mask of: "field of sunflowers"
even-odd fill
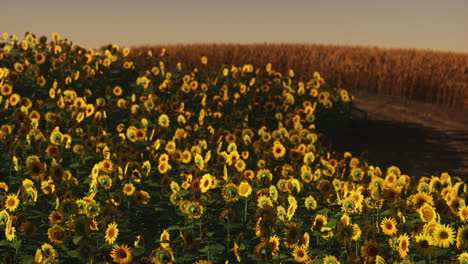
[[[326,132],[346,125],[352,118],[351,109],[353,98],[347,90],[327,84],[318,72],[311,72],[307,80],[297,79],[293,70],[278,73],[270,63],[262,67],[225,65],[217,71],[208,70],[209,57],[202,56],[197,67],[189,67],[182,62],[175,62],[163,51],[140,54],[137,63],[129,48],[110,45],[100,50],[80,48],[54,32],[50,39],[29,33],[21,40],[5,33],[0,44],[0,156],[0,253],[4,263],[311,263],[322,264],[351,263],[468,263],[468,187],[463,178],[443,173],[417,179],[405,174],[396,166],[381,169],[348,153],[337,153],[322,144]]]

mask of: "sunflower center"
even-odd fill
[[[401,245],[401,249],[404,250],[408,249],[407,248],[407,243],[404,239],[404,241],[402,241]]]
[[[464,241],[468,241],[468,229],[464,229],[466,230],[463,230],[461,236]]]
[[[297,255],[297,256],[301,258],[305,256],[304,251],[302,250],[298,250]]]
[[[119,250],[118,256],[119,254],[119,258],[123,259],[127,257],[127,253],[123,250],[121,250],[120,252]]]
[[[429,247],[429,242],[427,240],[423,240],[422,242],[421,240],[420,246],[425,249]]]
[[[372,245],[368,247],[367,254],[372,257],[376,256],[378,254],[378,250],[376,246]]]
[[[391,222],[387,222],[386,221],[385,228],[390,230],[391,229],[393,228],[393,224]]]
[[[9,207],[13,207],[16,203],[17,202],[13,199],[9,199],[8,201],[8,205]]]
[[[449,238],[449,234],[445,231],[443,231],[441,232],[439,237],[441,238],[439,239],[444,239],[444,240]]]

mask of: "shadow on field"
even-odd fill
[[[468,168],[464,167],[463,160],[468,158],[468,133],[464,131],[437,131],[433,129],[414,124],[379,120],[372,120],[360,118],[353,121],[351,126],[336,133],[330,138],[332,148],[340,152],[349,151],[356,157],[361,156],[369,161],[369,164],[379,166],[384,173],[386,168],[392,165],[399,167],[404,174],[417,177],[424,176],[429,177],[435,173],[447,171],[451,176],[467,176]],[[454,141],[457,144],[463,143],[467,147],[463,147],[464,152],[457,151],[453,146]]]

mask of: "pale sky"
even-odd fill
[[[330,0],[326,1],[300,0],[281,1],[277,0],[172,0],[166,1],[152,0],[93,0],[68,1],[64,0],[1,0],[1,14],[0,33],[6,32],[17,35],[22,39],[26,31],[49,37],[54,30],[80,46],[96,48],[109,43],[125,46],[152,44],[197,43],[305,43],[351,45],[376,46],[386,48],[412,48],[463,52],[468,53],[468,0]]]

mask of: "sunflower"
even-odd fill
[[[459,249],[468,248],[468,225],[463,226],[459,227],[457,234],[456,243],[457,248]]]
[[[137,191],[136,191],[133,196],[136,203],[141,205],[148,204],[148,201],[149,203],[151,197],[149,193],[145,191],[141,190]]]
[[[130,263],[133,259],[133,257],[131,253],[131,248],[130,248],[126,245],[114,245],[112,250],[110,254],[110,257],[112,257],[113,261],[119,264],[123,264]]]
[[[461,206],[458,211],[458,215],[462,221],[466,222],[467,220],[468,222],[468,208],[465,204],[464,206]]]
[[[278,141],[275,141],[273,145],[272,150],[273,156],[277,159],[281,158],[285,155],[286,151],[285,147]]]
[[[297,203],[293,203],[288,206],[286,215],[288,220],[291,220],[294,215],[296,210],[298,206],[297,207]]]
[[[198,241],[196,239],[195,234],[191,231],[187,230],[189,231],[185,231],[182,233],[183,247],[184,249],[191,252],[197,251],[200,245]]]
[[[276,255],[275,247],[276,245],[275,243],[271,243],[268,241],[263,241],[261,242],[255,246],[254,251],[254,253],[258,260],[263,261],[267,261],[271,260],[274,255]]]
[[[352,233],[351,238],[353,241],[357,241],[361,236],[362,235],[362,231],[359,225],[355,223],[355,224],[350,225],[352,226]]]
[[[21,96],[19,94],[15,93],[11,95],[10,95],[9,99],[8,99],[11,106],[15,106],[20,102],[21,98]]]
[[[434,208],[430,205],[426,203],[418,209],[418,212],[420,217],[422,221],[426,223],[436,219],[437,215],[437,214]]]
[[[45,77],[41,75],[41,76],[38,77],[36,81],[36,84],[40,86],[41,87],[45,86],[46,82],[46,81]]]
[[[468,264],[468,252],[463,252],[465,253],[461,253],[458,257],[459,263],[462,264]]]
[[[249,197],[252,192],[252,188],[250,184],[247,181],[243,181],[239,184],[238,189],[238,194],[243,197]]]
[[[323,258],[323,264],[340,264],[340,263],[336,257],[331,255],[328,255]]]
[[[380,248],[378,243],[375,241],[365,241],[364,246],[361,247],[361,255],[365,262],[371,262],[375,261],[375,259],[380,252]]]
[[[328,220],[326,216],[322,214],[319,214],[315,216],[313,221],[312,224],[312,229],[315,230],[319,230],[325,225],[328,223]]]
[[[213,184],[213,179],[211,175],[209,174],[205,174],[202,177],[201,181],[200,179],[200,189],[202,193],[206,193],[211,187]]]
[[[17,208],[19,204],[19,200],[17,194],[8,194],[5,201],[5,208],[11,212],[15,211]]]
[[[6,96],[11,95],[11,94],[13,91],[13,87],[9,84],[3,84],[0,91],[2,96]]]
[[[375,260],[375,264],[386,264],[386,262],[384,258],[382,257],[383,256],[377,255]]]
[[[37,159],[36,159],[28,163],[27,164],[27,173],[32,179],[37,180],[41,179],[44,177],[45,173],[45,167],[43,163],[42,163]]]
[[[135,191],[136,188],[135,187],[133,183],[126,183],[123,188],[123,193],[128,196],[132,196]]]
[[[351,224],[351,220],[348,214],[346,213],[345,213],[341,216],[340,220],[341,224],[345,226],[349,225]]]
[[[229,183],[224,186],[221,193],[222,193],[223,199],[227,202],[234,202],[238,200],[238,189],[236,185],[232,183]]]
[[[256,177],[259,183],[266,184],[268,184],[271,180],[272,182],[273,177],[272,173],[267,169],[261,169],[256,173]]]
[[[397,224],[395,219],[391,217],[390,218],[386,217],[381,221],[381,223],[380,227],[382,228],[383,233],[390,236],[396,234],[396,233],[398,230],[396,226]]]
[[[16,228],[11,226],[7,225],[7,228],[5,230],[5,237],[6,237],[8,241],[13,241],[16,237]]]
[[[169,127],[170,123],[170,119],[169,118],[166,114],[163,114],[159,116],[158,121],[159,126],[166,128]]]
[[[87,240],[83,239],[78,243],[78,247],[75,249],[79,259],[84,263],[89,263],[92,258],[94,257],[95,247],[92,246]]]
[[[165,248],[159,247],[151,252],[149,257],[150,257],[151,262],[155,264],[168,264],[173,263],[174,259],[174,255],[171,249],[172,248]]]
[[[105,232],[105,239],[108,244],[112,245],[116,240],[118,236],[119,232],[119,230],[117,226],[117,223],[113,222],[113,223],[108,224],[107,228]]]
[[[271,200],[268,196],[264,195],[260,195],[257,199],[257,207],[260,208],[267,205],[269,206],[273,206],[273,204]]]
[[[432,237],[428,234],[424,233],[422,233],[415,236],[415,242],[414,246],[416,251],[422,256],[427,257],[433,254],[435,249],[432,245],[433,243]]]
[[[304,262],[308,259],[309,259],[307,248],[303,246],[296,246],[294,249],[293,253],[292,251],[292,256],[293,256],[295,261],[300,262]]]
[[[285,242],[286,247],[290,248],[294,248],[298,242],[301,236],[301,231],[299,227],[294,223],[288,223],[287,225],[286,223],[285,236]]]
[[[185,213],[188,215],[189,219],[198,219],[202,216],[204,211],[204,207],[197,202],[192,202],[188,204],[185,210]]]
[[[64,219],[62,214],[61,213],[56,211],[52,211],[52,212],[49,216],[49,220],[51,224],[57,224],[63,222]]]
[[[398,252],[401,258],[404,259],[407,255],[409,251],[409,244],[410,244],[408,235],[406,234],[402,235],[401,234],[398,238]]]
[[[212,262],[207,260],[200,260],[193,263],[194,264],[212,264]]]
[[[43,64],[46,60],[46,56],[45,54],[41,52],[37,52],[34,57],[35,60],[37,64]]]
[[[163,231],[160,236],[160,246],[163,248],[169,248],[170,246],[170,244],[168,243],[170,240],[170,235],[168,231],[167,230],[163,230]]]
[[[440,224],[438,224],[435,229],[433,235],[433,241],[435,246],[446,248],[448,247],[455,242],[455,231],[450,227],[446,225]]]
[[[57,244],[62,244],[65,240],[67,237],[67,232],[64,228],[59,225],[54,225],[54,226],[48,229],[48,237],[51,242]]]

